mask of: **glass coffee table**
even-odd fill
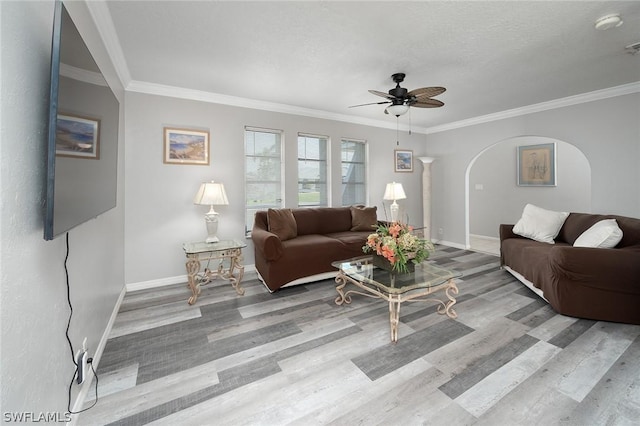
[[[425,262],[415,265],[415,272],[404,274],[393,274],[377,267],[372,264],[372,256],[360,257],[332,263],[339,271],[335,279],[337,285],[335,290],[339,293],[334,302],[338,305],[351,303],[351,294],[357,294],[368,297],[383,299],[389,302],[391,337],[393,343],[397,343],[400,307],[402,302],[411,301],[428,301],[438,303],[437,313],[456,319],[457,315],[453,307],[456,301],[454,296],[458,294],[458,290],[453,279],[463,276],[460,272],[447,269]],[[447,297],[447,301],[426,297],[442,290]],[[357,288],[344,291],[348,283],[354,284]]]

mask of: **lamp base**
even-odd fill
[[[217,237],[218,221],[219,214],[216,212],[209,211],[205,216],[206,227],[208,236],[205,240],[206,243],[211,243],[218,242],[219,238]]]
[[[392,204],[390,206],[390,210],[391,220],[392,222],[396,222],[398,221],[399,211],[399,206],[396,201],[395,199]]]

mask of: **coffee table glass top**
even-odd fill
[[[183,244],[183,248],[186,254],[192,254],[226,250],[239,249],[244,248],[247,246],[245,243],[235,240],[221,240],[218,242],[211,243],[201,242],[191,242]]]
[[[426,261],[415,265],[415,272],[411,272],[406,274],[392,274],[382,269],[375,267],[372,263],[372,256],[364,256],[342,261],[333,262],[332,265],[341,270],[344,274],[361,283],[374,286],[383,291],[390,294],[397,294],[416,289],[424,289],[437,286],[444,283],[453,278],[461,277],[462,273],[458,271],[446,269],[435,265]]]

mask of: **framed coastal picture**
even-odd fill
[[[394,166],[395,172],[413,172],[413,151],[409,150],[394,150]]]
[[[164,127],[164,163],[169,164],[202,165],[209,165],[209,131],[172,128]]]
[[[521,146],[517,147],[517,186],[556,186],[556,143],[549,143],[547,144]]]
[[[92,159],[99,159],[99,143],[100,121],[96,119],[66,114],[58,114],[56,126],[56,156]]]

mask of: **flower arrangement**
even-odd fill
[[[367,253],[372,252],[387,259],[392,266],[392,271],[402,273],[408,272],[408,265],[410,261],[416,264],[428,259],[430,252],[436,250],[431,241],[419,238],[412,233],[413,229],[411,226],[397,222],[393,222],[389,224],[379,224],[376,232],[369,235],[365,246],[363,246],[363,252]]]

